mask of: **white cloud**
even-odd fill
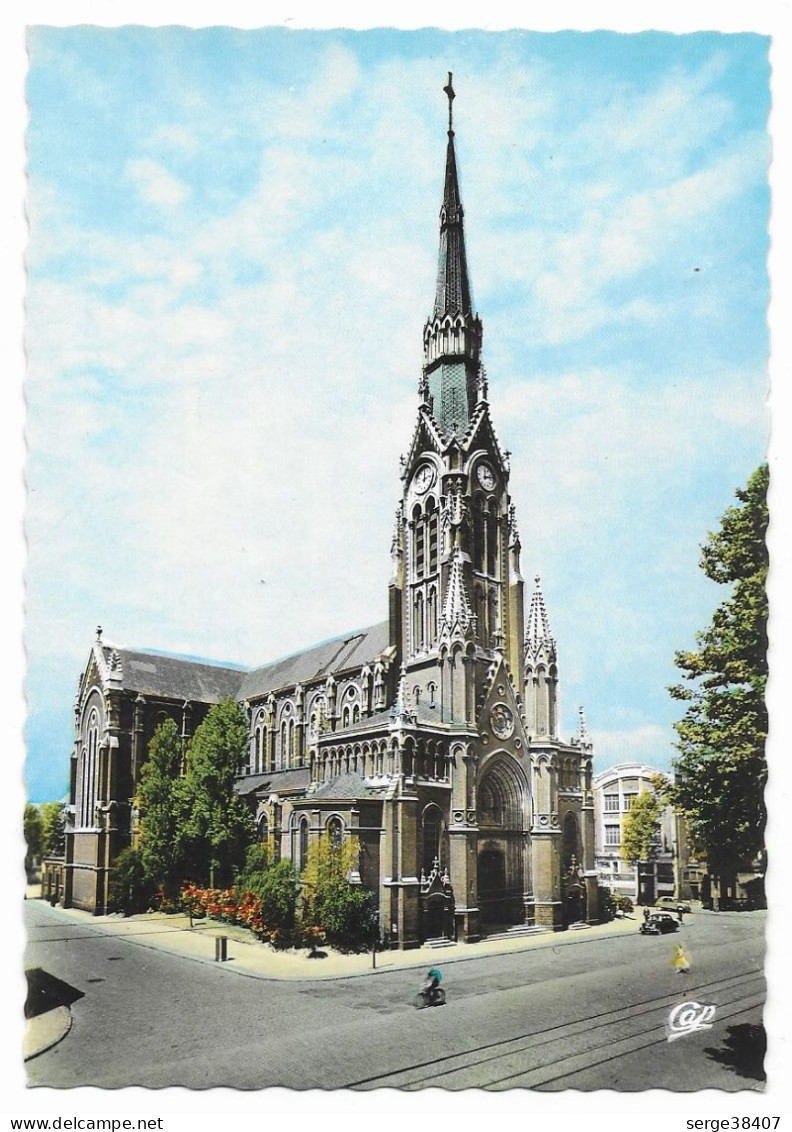
[[[189,187],[176,178],[161,164],[149,158],[138,158],[127,163],[125,173],[134,183],[141,198],[146,203],[171,207],[181,205],[189,196]]]

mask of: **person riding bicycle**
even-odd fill
[[[442,973],[434,967],[429,969],[424,983],[423,992],[429,1001],[433,1001],[437,996],[439,986],[442,980]]]

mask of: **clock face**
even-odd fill
[[[490,491],[495,487],[495,477],[490,467],[486,464],[479,464],[477,468],[477,477],[480,484],[485,490]]]
[[[416,491],[420,493],[427,491],[429,487],[433,484],[435,476],[434,468],[428,464],[424,464],[419,468],[414,477],[413,484]]]

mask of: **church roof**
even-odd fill
[[[246,795],[265,793],[269,794],[290,792],[294,790],[300,790],[304,791],[310,782],[310,771],[308,767],[301,767],[277,772],[269,772],[252,776],[244,776],[238,780],[235,788],[239,794]]]
[[[103,644],[102,650],[109,665],[119,673],[124,688],[145,695],[218,703],[226,699],[237,698],[240,684],[245,674],[243,669],[172,655],[121,648],[112,648]]]
[[[333,639],[247,672],[244,676],[239,691],[239,699],[251,699],[282,688],[309,682],[371,662],[389,646],[389,622],[385,621],[357,632]]]
[[[380,797],[382,792],[368,786],[362,776],[353,772],[347,772],[336,777],[321,786],[311,795],[311,799],[340,800],[354,800],[366,798]]]

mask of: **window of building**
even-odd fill
[[[604,812],[619,812],[619,797],[618,793],[604,794]]]
[[[620,825],[606,825],[604,830],[605,836],[604,844],[607,846],[618,846],[620,843]]]
[[[624,809],[629,810],[637,798],[638,796],[636,791],[631,793],[626,793],[624,796]]]
[[[309,825],[307,817],[303,817],[300,822],[299,829],[298,856],[298,866],[301,871],[306,867],[308,853],[308,845]]]
[[[331,846],[334,852],[340,850],[343,840],[343,824],[339,818],[333,816],[327,824],[327,830],[330,840]]]

